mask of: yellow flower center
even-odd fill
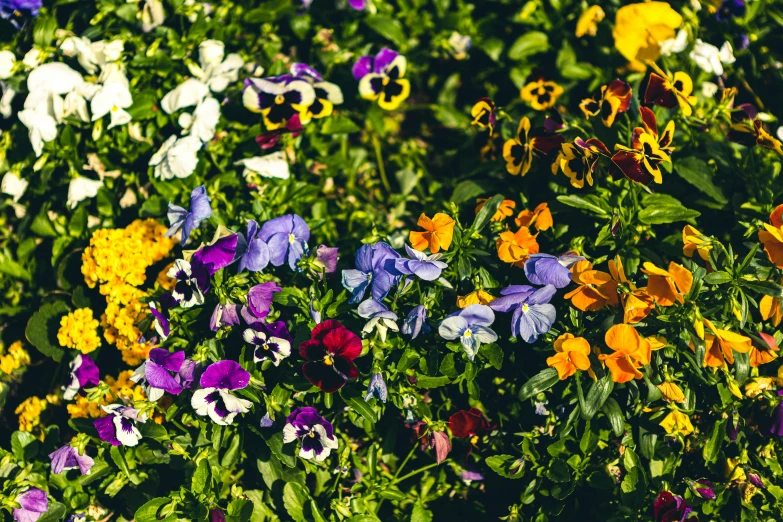
[[[312,432],[311,432],[308,434],[310,438],[314,438],[315,436],[316,435]]]
[[[529,310],[529,306],[526,302],[524,305],[523,303],[522,309],[523,313],[525,313]]]
[[[292,243],[296,241],[296,238],[293,233],[289,233],[289,243]]]
[[[334,365],[333,364],[333,360],[332,356],[328,355],[323,359],[324,364],[328,366]]]
[[[283,95],[277,95],[275,98],[275,103],[278,104],[283,104],[285,101],[285,99]]]
[[[469,338],[472,336],[472,331],[469,329],[468,329],[463,333],[464,337]]]

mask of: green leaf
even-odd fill
[[[708,440],[703,449],[703,458],[707,464],[716,462],[718,456],[726,433],[726,429],[727,419],[719,419],[713,426]]]
[[[480,232],[490,221],[504,199],[502,195],[499,194],[494,196],[484,205],[476,216],[473,223],[470,228],[465,234],[469,236],[475,232]]]
[[[730,282],[732,279],[731,275],[724,271],[717,271],[706,275],[703,279],[706,283],[715,285],[724,284]]]
[[[783,299],[783,286],[777,284],[771,281],[747,281],[743,280],[741,283],[743,287],[747,288],[765,295],[769,295],[776,298]]]
[[[603,379],[593,382],[588,392],[586,397],[582,398],[580,393],[580,401],[581,415],[584,420],[588,420],[592,418],[603,405],[613,390],[614,383],[608,374]],[[581,385],[579,378],[576,383],[581,391]]]
[[[304,515],[304,511],[305,503],[309,500],[310,496],[308,490],[300,484],[296,483],[288,483],[284,486],[283,493],[283,502],[287,512],[296,522],[308,522]]]
[[[503,454],[489,457],[485,459],[486,464],[494,471],[505,478],[512,479],[517,479],[523,477],[525,467],[523,459],[517,459],[511,455]]]
[[[168,498],[154,498],[141,506],[135,513],[134,517],[136,522],[173,522],[177,520],[176,514],[172,512],[165,515],[163,513],[163,509],[165,506],[168,511],[168,506],[172,501]]]
[[[196,470],[193,475],[191,481],[191,486],[194,493],[199,494],[203,492],[207,483],[210,474],[209,465],[206,459],[202,459],[198,464]]]
[[[512,45],[508,54],[510,59],[518,61],[538,53],[547,52],[550,47],[547,35],[545,33],[537,31],[530,31],[518,38]]]
[[[380,15],[375,15],[365,18],[365,23],[372,29],[381,36],[393,42],[399,47],[405,47],[407,40],[405,36],[402,24],[397,20]]]
[[[69,312],[69,308],[65,302],[61,301],[57,301],[44,304],[28,321],[25,333],[26,339],[43,354],[59,362],[64,354],[64,350],[59,345],[57,338],[57,333],[60,327],[60,318]]]
[[[432,522],[433,518],[433,513],[425,508],[423,505],[417,502],[414,506],[411,515],[410,522]]]
[[[622,436],[625,430],[623,413],[619,405],[616,400],[612,398],[608,398],[605,402],[601,409],[603,413],[607,416],[615,436],[618,437]]]
[[[475,181],[471,180],[466,180],[459,183],[454,190],[451,197],[451,201],[458,205],[460,205],[464,203],[480,196],[487,191]]]
[[[398,362],[397,367],[397,371],[403,372],[410,368],[412,368],[416,363],[419,360],[420,356],[417,351],[411,348],[407,348],[403,353]]]
[[[341,115],[333,115],[326,119],[320,130],[321,134],[327,135],[348,134],[358,132],[362,129],[357,125],[348,117]]]
[[[112,460],[119,469],[128,477],[130,477],[130,471],[124,455],[123,453],[124,451],[121,447],[117,446],[112,446],[110,450],[110,455]]]
[[[667,204],[665,205],[658,205],[645,208],[639,212],[638,217],[641,222],[647,224],[663,224],[683,221],[697,217],[701,215],[698,211],[689,209],[683,206]]]
[[[570,481],[570,469],[567,463],[563,460],[559,458],[556,458],[551,461],[546,473],[547,478],[548,478],[554,482],[563,483]]]
[[[64,519],[64,518],[67,513],[67,509],[65,505],[59,502],[50,502],[48,508],[47,512],[40,517],[37,522],[56,522]]]
[[[157,217],[166,215],[168,204],[165,199],[158,195],[152,195],[144,201],[139,210],[140,217]]]
[[[369,422],[373,425],[377,420],[377,414],[370,404],[365,401],[361,394],[360,394],[352,387],[344,387],[339,392],[341,397],[352,409],[358,413]]]
[[[11,435],[11,448],[14,455],[18,460],[25,462],[32,462],[32,460],[38,453],[40,446],[40,442],[35,436],[28,432],[16,431]]]
[[[598,204],[576,195],[566,195],[564,196],[558,196],[556,199],[565,205],[584,210],[594,213],[600,216],[608,217],[609,213]]]
[[[450,383],[450,378],[446,376],[431,377],[424,375],[420,375],[417,379],[416,386],[420,388],[428,389],[437,388],[443,386]]]
[[[29,281],[31,280],[31,275],[24,267],[7,255],[0,251],[0,272],[14,278]]]
[[[560,380],[557,371],[553,368],[548,368],[543,370],[538,374],[529,379],[520,389],[519,394],[519,400],[524,401],[550,388]]]
[[[54,37],[57,29],[57,21],[55,17],[50,15],[40,15],[35,20],[35,24],[33,30],[33,39],[35,44],[39,47],[44,49],[47,48]]]
[[[675,172],[687,182],[695,187],[719,203],[726,204],[728,201],[719,187],[715,186],[712,180],[712,174],[707,164],[703,161],[694,157],[688,157],[678,161],[674,166]]]
[[[291,453],[289,453],[290,449],[288,451],[284,450],[282,432],[277,432],[265,439],[268,446],[274,455],[285,465],[290,468],[296,467],[296,457]]]
[[[500,370],[502,367],[504,355],[502,348],[498,344],[494,343],[492,344],[482,345],[480,349],[480,353],[485,356],[486,356],[489,362],[495,369]]]

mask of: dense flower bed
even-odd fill
[[[780,179],[781,4],[744,0],[588,4],[570,0],[490,1],[287,0],[206,2],[195,0],[0,0],[0,289],[0,409],[0,505],[13,521],[176,521],[581,520],[730,521],[779,520],[783,511],[783,469],[777,455],[783,435],[783,368],[779,362],[783,290],[783,189]]]

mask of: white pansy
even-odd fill
[[[2,88],[2,96],[0,96],[0,114],[5,118],[11,117],[12,112],[12,102],[17,93],[17,91],[9,85],[1,86],[0,84],[0,88]]]
[[[244,166],[243,176],[246,178],[254,173],[264,177],[284,179],[288,179],[290,175],[289,165],[282,150],[274,153],[259,157],[254,157],[241,160],[236,162],[235,165],[240,165]]]
[[[25,55],[22,62],[27,68],[33,69],[39,66],[42,62],[44,58],[44,54],[42,50],[36,47],[32,47]]]
[[[165,95],[161,102],[161,106],[165,112],[170,114],[186,107],[198,105],[203,99],[209,95],[209,88],[202,82],[196,79],[192,78],[187,80]]]
[[[16,59],[14,53],[5,49],[0,52],[0,80],[9,79],[13,74],[13,70],[16,64]]]
[[[165,180],[176,178],[185,178],[191,175],[195,169],[198,163],[197,151],[203,146],[201,140],[195,136],[188,136],[181,138],[172,135],[161,147],[150,160],[149,165],[155,167],[154,175],[158,178]]]
[[[688,32],[684,29],[680,29],[675,38],[666,40],[659,43],[660,51],[662,56],[668,56],[679,53],[685,50],[688,44]]]
[[[0,189],[5,194],[12,196],[12,202],[17,203],[27,189],[29,182],[21,178],[16,174],[12,172],[7,172],[4,176],[0,185]]]
[[[185,129],[184,134],[189,134],[197,137],[203,142],[209,141],[214,137],[217,125],[221,115],[220,106],[219,102],[214,98],[210,96],[204,100],[197,106],[192,115],[184,113],[180,118],[180,122]]]
[[[155,28],[163,24],[165,20],[165,12],[163,8],[163,3],[159,0],[144,0],[144,5],[139,16],[141,23],[142,32],[150,32]]]
[[[710,82],[704,81],[701,86],[701,93],[704,98],[712,98],[717,92],[719,88],[717,84]]]
[[[776,131],[776,133],[777,137],[781,140],[783,140],[783,126],[779,126]]]
[[[219,65],[223,60],[225,56],[225,45],[223,42],[216,40],[206,40],[199,45],[199,55],[201,68],[205,70],[211,66]]]
[[[98,71],[99,61],[98,56],[93,48],[89,39],[85,37],[80,37],[72,36],[65,39],[60,46],[61,53],[66,56],[71,58],[76,57],[79,63],[88,73],[93,74]]]
[[[95,197],[103,183],[100,181],[93,180],[82,176],[78,176],[70,181],[68,190],[67,201],[68,208],[74,209],[78,203],[85,199]]]
[[[720,76],[724,73],[723,64],[729,64],[734,63],[735,59],[733,55],[733,50],[729,42],[725,42],[720,50],[712,44],[704,42],[700,39],[697,39],[693,49],[688,57],[700,68],[708,73]]]
[[[237,54],[233,53],[228,55],[224,61],[212,68],[209,68],[206,72],[206,76],[204,80],[212,91],[218,93],[223,91],[227,88],[229,84],[238,80],[239,71],[244,67],[244,60]]]
[[[39,157],[43,154],[43,146],[45,142],[50,142],[57,138],[57,121],[45,110],[26,109],[19,112],[18,118],[28,129],[29,138],[36,156]]]
[[[82,95],[75,91],[73,91],[65,96],[64,103],[64,117],[68,117],[74,115],[84,122],[90,122],[90,117],[86,100]]]
[[[103,64],[120,60],[121,56],[124,51],[124,42],[121,40],[114,40],[108,43],[102,40],[94,43],[92,46],[100,60]]]
[[[103,86],[94,96],[91,101],[92,121],[96,121],[109,113],[111,121],[108,129],[129,123],[132,119],[131,115],[125,110],[131,106],[133,102],[132,96],[126,84],[119,82],[112,82]]]
[[[32,71],[28,77],[27,82],[28,91],[32,93],[38,90],[53,92],[57,94],[66,94],[85,82],[82,75],[67,65],[59,62],[53,62],[44,64]]]

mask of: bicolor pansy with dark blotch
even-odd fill
[[[593,176],[600,156],[610,157],[611,153],[600,140],[593,138],[585,141],[577,137],[573,142],[563,143],[556,159],[552,166],[552,173],[556,174],[560,170],[569,178],[571,185],[577,188],[583,188],[586,181],[589,186],[593,186]]]
[[[523,117],[519,124],[516,137],[508,140],[504,143],[503,154],[508,172],[513,175],[525,175],[531,167],[534,152],[546,155],[560,146],[565,140],[560,134],[549,134],[542,128],[531,131],[530,121],[527,117]]]
[[[245,80],[245,87],[243,95],[243,103],[249,110],[262,114],[266,128],[271,131],[284,127],[289,120],[297,114],[303,123],[310,118],[307,114],[309,108],[315,101],[315,90],[309,81],[286,74],[281,76],[262,79],[251,78]]]
[[[696,104],[697,98],[691,95],[693,90],[693,82],[690,76],[684,72],[679,71],[669,76],[653,63],[648,63],[656,72],[651,72],[643,89],[644,94],[643,101],[645,105],[656,105],[671,109],[679,106],[681,111],[686,116],[692,115],[692,106]]]
[[[617,152],[612,156],[612,161],[625,176],[632,180],[646,185],[652,182],[661,184],[662,178],[659,166],[662,163],[671,161],[670,156],[673,150],[671,146],[674,132],[674,122],[670,121],[666,126],[662,134],[658,134],[656,118],[652,110],[641,106],[640,111],[643,127],[636,127],[633,132],[632,148],[616,145]]]
[[[547,81],[540,79],[525,85],[521,90],[520,95],[522,100],[526,102],[535,110],[545,110],[553,106],[563,92],[563,87],[552,81]]]
[[[243,337],[246,342],[254,346],[254,363],[262,362],[269,359],[276,367],[285,358],[289,356],[291,352],[291,338],[287,328],[282,321],[278,321],[268,324],[261,322],[252,324],[250,328],[246,329],[243,333]]]
[[[757,145],[774,150],[779,154],[783,155],[783,148],[780,141],[771,135],[765,130],[761,121],[757,118],[758,112],[754,106],[749,104],[743,104],[737,107],[741,110],[737,111],[732,114],[733,122],[726,137],[731,141],[750,147]]]
[[[339,86],[325,81],[317,70],[303,63],[294,63],[291,67],[291,74],[296,78],[302,79],[310,83],[314,90],[315,98],[311,105],[302,114],[301,124],[306,124],[312,119],[317,119],[326,117],[332,114],[335,105],[339,105],[343,103],[343,94]]]
[[[394,110],[410,95],[410,81],[404,78],[407,66],[407,59],[395,51],[384,47],[375,57],[369,56],[362,56],[354,65],[352,71],[354,76],[359,82],[359,92],[362,97],[369,100],[377,101],[379,106],[385,110]]]
[[[610,84],[602,86],[600,99],[590,98],[585,99],[580,103],[580,107],[586,118],[594,117],[600,114],[603,124],[607,127],[611,127],[617,115],[626,112],[630,105],[632,93],[632,89],[629,84],[619,79],[615,79]]]
[[[199,416],[207,416],[215,423],[221,425],[230,425],[237,414],[249,412],[252,402],[235,396],[232,392],[247,387],[251,375],[235,361],[224,360],[211,364],[200,377],[200,383],[201,389],[196,390],[191,399],[191,405]]]
[[[170,296],[183,308],[189,308],[196,305],[200,305],[204,303],[204,294],[210,289],[209,271],[201,262],[194,258],[191,263],[183,259],[177,259],[168,271],[167,276],[175,280],[175,284]]]
[[[471,115],[473,118],[472,124],[482,128],[488,128],[491,136],[493,135],[494,127],[496,123],[495,104],[490,98],[480,98],[474,105],[471,110]]]
[[[321,416],[314,407],[295,408],[287,418],[283,431],[283,443],[286,444],[297,440],[301,441],[299,456],[305,459],[313,459],[319,462],[323,461],[328,457],[332,450],[338,448],[338,442],[335,436],[332,424]]]

